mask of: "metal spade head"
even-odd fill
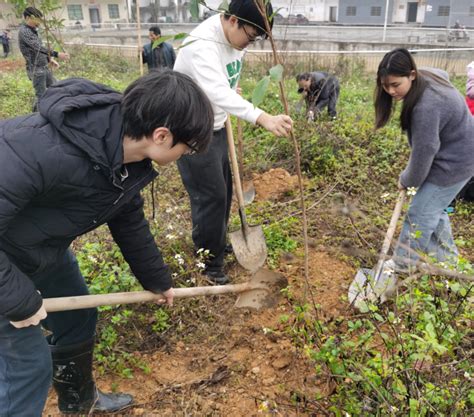
[[[257,271],[265,262],[267,255],[267,248],[263,231],[262,226],[248,226],[229,234],[229,238],[236,258],[239,264],[246,269],[252,272]]]
[[[249,182],[244,182],[243,187],[243,194],[244,204],[247,205],[251,204],[254,201],[256,193],[255,188],[253,181],[247,181]]]
[[[368,311],[368,303],[373,302],[379,299],[382,303],[391,297],[395,291],[397,286],[397,279],[396,275],[393,271],[381,270],[376,278],[376,272],[372,269],[363,268],[358,270],[354,279],[349,288],[348,295],[348,300],[354,307],[363,312]]]
[[[240,293],[235,304],[235,307],[242,308],[249,308],[258,310],[264,308],[270,308],[276,305],[278,301],[280,290],[288,285],[288,281],[286,277],[279,273],[260,268],[253,276],[250,281],[249,290]]]

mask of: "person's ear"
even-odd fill
[[[412,70],[410,73],[409,79],[412,81],[416,79],[417,74],[415,70]]]
[[[232,25],[238,25],[238,19],[235,15],[231,15],[229,19],[228,20],[231,24]]]
[[[153,131],[152,136],[152,140],[155,145],[161,145],[165,144],[168,140],[171,140],[171,135],[169,129],[165,127],[158,127]]]

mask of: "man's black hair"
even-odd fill
[[[266,32],[266,27],[264,18],[261,13],[257,4],[265,4],[264,0],[232,0],[229,5],[228,11],[226,11],[224,15],[225,19],[229,19],[233,15],[239,19],[238,25],[241,27],[245,24],[250,25],[255,27],[259,36],[264,35],[269,36]],[[270,30],[272,29],[273,23],[273,9],[269,0],[265,6],[266,10],[266,14],[269,24]]]
[[[152,26],[149,28],[149,32],[153,32],[156,36],[161,35],[161,29],[157,26]]]
[[[42,12],[36,8],[31,6],[32,7],[28,7],[24,10],[23,15],[24,18],[31,17],[42,18],[43,16]]]
[[[151,136],[154,130],[159,127],[167,127],[173,135],[173,146],[179,143],[189,144],[197,152],[205,151],[211,139],[213,131],[214,116],[211,103],[201,88],[187,75],[167,69],[153,71],[130,84],[124,92],[122,100],[122,109],[124,134],[136,140]]]

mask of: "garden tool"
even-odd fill
[[[241,229],[237,231],[229,233],[229,240],[232,245],[235,256],[240,265],[252,272],[257,271],[265,262],[267,254],[267,248],[263,231],[262,226],[249,226],[246,218],[243,195],[238,165],[236,155],[232,129],[230,119],[228,115],[226,122],[226,129],[228,141],[230,157],[232,164],[232,168],[239,210],[239,214],[241,222]]]
[[[239,169],[242,176],[241,180],[243,184],[243,197],[245,206],[252,203],[255,197],[255,189],[254,184],[252,180],[245,181],[243,180],[244,176],[243,157],[243,141],[242,124],[241,119],[237,119],[237,124],[238,146],[238,150],[239,156],[238,154]]]
[[[382,302],[386,300],[388,293],[395,290],[396,282],[395,270],[384,269],[384,262],[390,246],[403,205],[406,191],[401,189],[398,197],[382,247],[375,269],[362,268],[358,270],[354,279],[349,288],[348,296],[349,302],[355,306],[359,310],[363,311],[367,310],[367,301],[374,301],[380,297]]]
[[[286,277],[281,274],[261,268],[252,277],[250,281],[245,283],[216,286],[195,287],[185,288],[174,288],[174,298],[186,298],[198,296],[207,296],[234,293],[239,294],[234,307],[241,308],[250,308],[258,310],[264,308],[269,308],[277,304],[279,294],[280,290],[288,285]],[[164,296],[148,291],[138,291],[134,292],[128,292],[104,294],[51,298],[44,299],[44,306],[47,312],[52,312],[92,308],[108,305],[124,304],[148,302],[155,302],[160,300],[164,300]]]

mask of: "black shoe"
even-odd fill
[[[229,277],[221,270],[214,270],[210,271],[205,271],[205,275],[208,280],[217,285],[224,285],[229,283],[230,281]]]
[[[233,248],[231,244],[227,244],[224,251],[226,255],[231,254],[233,254]]]

